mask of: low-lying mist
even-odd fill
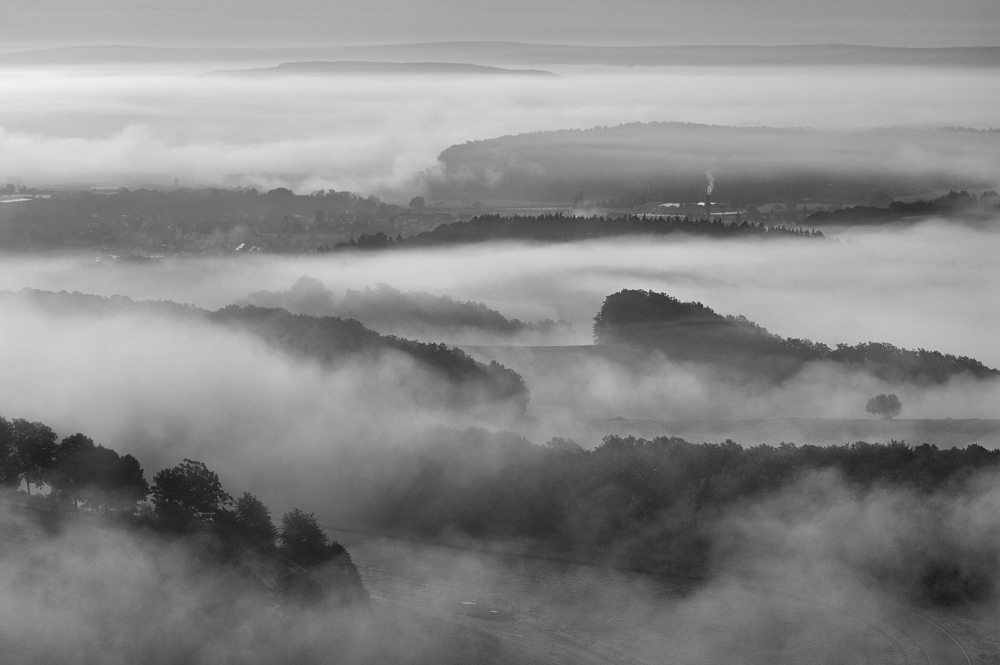
[[[978,618],[983,642],[997,614],[992,575],[996,565],[996,476],[982,473],[953,488],[924,493],[888,486],[860,489],[834,473],[808,474],[758,498],[701,518],[700,523],[717,547],[717,555],[696,579],[647,575],[604,566],[583,566],[512,555],[489,555],[487,538],[474,549],[437,547],[422,543],[343,534],[373,599],[369,607],[279,605],[256,580],[199,558],[194,543],[175,541],[91,519],[50,523],[5,504],[0,518],[6,542],[0,552],[8,652],[23,660],[179,663],[295,662],[396,663],[543,663],[555,658],[594,663],[659,662],[668,654],[671,662],[698,665],[730,660],[742,663],[894,663],[920,660],[930,624],[906,625],[896,603],[964,607],[965,643],[974,658],[990,653],[968,642]]]
[[[906,348],[925,348],[977,358],[991,367],[1000,366],[1000,354],[989,332],[1000,326],[1000,311],[991,304],[1000,277],[994,260],[1000,241],[996,232],[972,230],[942,223],[927,223],[911,229],[842,229],[832,241],[718,241],[699,239],[627,239],[547,245],[489,244],[439,249],[301,256],[188,257],[148,266],[100,263],[87,256],[7,256],[0,266],[0,289],[68,290],[101,295],[124,295],[137,300],[171,300],[216,310],[260,291],[286,292],[303,275],[317,279],[339,299],[349,289],[360,290],[383,283],[402,291],[422,291],[485,304],[509,318],[569,320],[579,344],[590,344],[593,318],[606,296],[626,288],[662,291],[684,301],[699,301],[724,314],[741,314],[781,336],[805,338],[828,344],[885,341]]]
[[[263,187],[289,186],[301,192],[330,188],[384,196],[405,203],[421,186],[414,176],[435,167],[437,156],[450,145],[518,133],[660,120],[743,126],[802,127],[958,126],[984,128],[1000,125],[995,110],[996,71],[989,69],[954,70],[826,68],[655,68],[559,67],[560,78],[525,80],[467,77],[386,76],[321,78],[292,76],[261,80],[236,80],[198,75],[218,68],[218,63],[189,63],[172,69],[161,66],[7,68],[0,71],[0,85],[7,93],[0,102],[0,177],[18,176],[31,186],[85,183],[113,186],[143,183],[221,184]],[[934,157],[903,147],[905,167]],[[950,154],[947,159],[965,173],[976,165]],[[833,153],[839,152],[835,141],[826,147]],[[717,152],[725,146],[705,146]]]
[[[612,419],[651,420],[644,435],[679,433],[655,422],[674,420],[706,421],[822,418],[865,419],[865,401],[878,393],[897,393],[903,404],[902,418],[995,418],[1000,411],[997,383],[957,378],[941,386],[888,385],[863,374],[818,364],[779,386],[731,385],[694,364],[677,363],[658,354],[620,358],[583,347],[517,347],[517,337],[504,347],[468,348],[481,361],[497,360],[523,375],[530,397],[527,420],[481,409],[427,408],[429,394],[450,388],[405,355],[389,353],[332,367],[279,350],[247,332],[154,312],[78,316],[7,305],[0,321],[0,358],[7,369],[0,384],[0,412],[49,423],[61,432],[83,431],[155,470],[189,457],[218,468],[227,486],[250,487],[281,512],[311,493],[344,445],[397,442],[435,425],[517,430],[537,442],[567,435],[590,447],[619,426]],[[913,229],[871,231],[851,242],[719,242],[693,240],[590,242],[550,246],[488,245],[448,249],[290,257],[193,258],[148,265],[97,262],[85,257],[7,257],[0,268],[0,290],[32,288],[127,296],[139,300],[171,300],[217,310],[258,290],[287,291],[303,274],[315,278],[336,294],[380,283],[486,303],[508,317],[565,319],[572,322],[577,344],[589,344],[592,319],[606,296],[623,288],[651,289],[702,302],[723,313],[743,314],[779,334],[835,344],[876,341],[971,356],[995,368],[1000,362],[992,334],[1000,322],[993,296],[1000,279],[992,259],[998,248],[997,234],[927,224]],[[850,437],[902,438],[911,430],[905,422],[871,422],[869,433],[834,429],[811,441],[797,428],[768,427],[766,434],[719,433],[717,441],[734,435],[742,443],[842,443]],[[910,443],[950,444],[954,439],[923,435]],[[958,437],[991,445],[995,432]]]

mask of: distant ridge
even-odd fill
[[[319,61],[454,62],[500,66],[573,65],[660,66],[871,66],[1000,67],[1000,47],[907,48],[836,44],[776,46],[582,46],[493,41],[489,42],[445,42],[364,46],[281,48],[194,48],[143,47],[118,45],[67,47],[0,54],[0,66],[21,66],[214,62],[271,65],[277,62]]]
[[[385,62],[363,61],[310,61],[283,63],[273,67],[237,70],[220,70],[211,74],[246,77],[264,77],[296,74],[320,76],[337,75],[477,75],[526,76],[557,76],[550,72],[532,69],[509,69],[497,67],[462,63],[430,62]]]

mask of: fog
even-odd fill
[[[2,414],[47,422],[65,436],[78,430],[140,459],[149,473],[187,457],[207,462],[231,485],[251,488],[283,510],[312,492],[309,483],[289,486],[288,479],[303,472],[319,481],[339,447],[364,441],[398,441],[434,425],[518,430],[540,444],[552,436],[575,436],[589,446],[618,426],[606,419],[720,421],[782,418],[865,419],[864,402],[875,393],[896,392],[904,404],[903,419],[995,418],[1000,409],[1000,390],[995,382],[957,378],[941,386],[893,385],[831,365],[813,364],[782,385],[733,384],[699,365],[675,362],[659,354],[614,354],[589,345],[592,319],[606,296],[625,288],[649,289],[704,303],[723,314],[742,314],[777,334],[834,344],[876,341],[970,356],[996,368],[1000,360],[992,332],[1000,323],[1000,311],[993,304],[1000,277],[992,259],[1000,245],[997,234],[930,224],[905,230],[866,231],[852,239],[751,242],[688,240],[589,242],[547,246],[499,245],[292,257],[209,258],[141,266],[99,264],[86,257],[7,257],[0,267],[0,289],[15,291],[24,288],[128,296],[137,300],[169,300],[217,309],[263,289],[283,292],[304,274],[321,280],[334,294],[379,283],[486,303],[509,317],[567,319],[575,336],[556,347],[465,347],[480,361],[498,360],[523,375],[531,395],[527,420],[518,422],[491,411],[430,408],[418,396],[434,393],[437,380],[407,357],[392,353],[331,368],[274,349],[256,337],[203,321],[144,311],[88,316],[7,304],[0,325],[0,358],[8,378],[0,383]],[[758,442],[842,443],[847,434],[831,433],[805,441],[801,430],[776,427]],[[873,422],[870,436],[904,438],[906,424],[884,428]],[[996,433],[973,439],[994,447]],[[931,443],[950,444],[946,433]],[[673,433],[666,427],[649,435]]]
[[[383,283],[403,291],[422,291],[485,303],[508,317],[564,319],[572,323],[576,337],[566,343],[591,344],[592,319],[606,296],[628,287],[663,291],[682,300],[697,300],[723,314],[742,314],[776,334],[813,340],[828,344],[885,341],[905,348],[924,348],[976,358],[991,366],[1000,366],[1000,353],[989,333],[1000,323],[1000,310],[991,304],[1000,276],[994,260],[1000,238],[995,232],[929,222],[912,228],[848,229],[829,240],[751,241],[720,241],[696,239],[608,240],[550,245],[488,244],[439,249],[301,256],[249,256],[238,258],[195,258],[154,266],[111,266],[94,262],[89,256],[7,257],[0,266],[0,290],[31,288],[126,296],[139,300],[171,300],[216,310],[259,290],[285,291],[304,274],[318,279],[339,298],[345,291]]]
[[[995,418],[1000,406],[998,383],[957,379],[943,386],[891,386],[861,374],[816,364],[780,386],[739,385],[724,381],[704,368],[653,356],[603,355],[587,345],[593,316],[606,296],[624,288],[652,289],[750,318],[781,335],[834,343],[876,340],[973,356],[994,367],[1000,363],[993,333],[1000,321],[994,298],[1000,279],[995,261],[1000,235],[941,223],[844,232],[839,240],[713,241],[680,238],[584,242],[559,245],[492,244],[457,248],[312,255],[172,259],[152,266],[97,262],[89,255],[6,256],[0,266],[0,289],[66,290],[222,307],[259,290],[285,291],[304,274],[321,280],[335,296],[376,283],[484,302],[509,317],[568,319],[576,336],[555,347],[476,347],[475,357],[498,359],[523,374],[532,396],[527,418],[518,420],[490,411],[427,407],[426,395],[444,387],[437,378],[402,353],[354,359],[332,368],[276,349],[248,332],[143,308],[102,314],[60,312],[6,299],[0,319],[0,414],[46,422],[62,437],[78,431],[140,460],[148,477],[185,457],[205,461],[232,495],[251,490],[278,514],[297,505],[315,513],[331,529],[352,518],[354,486],[344,480],[343,453],[416,447],[439,426],[518,430],[538,444],[553,436],[576,436],[588,447],[620,425],[606,418],[719,420],[784,418],[859,419],[868,396],[891,390],[901,396],[904,419]],[[738,652],[743,663],[893,662],[918,657],[927,628],[891,602],[916,603],[941,565],[975,577],[996,560],[996,477],[987,475],[959,487],[927,493],[881,488],[862,490],[829,473],[811,475],[774,493],[701,517],[705,536],[718,546],[702,580],[655,577],[610,568],[531,559],[528,543],[458,541],[458,549],[347,532],[332,533],[348,547],[374,600],[368,609],[282,607],[251,578],[213,569],[180,543],[93,524],[41,532],[8,507],[0,511],[0,524],[12,545],[0,553],[0,602],[15,652],[31,659],[127,662],[152,654],[153,662],[323,662],[338,653],[342,662],[653,662],[716,663]],[[976,606],[986,623],[997,615],[988,583]],[[765,440],[773,445],[803,433],[778,427]],[[844,442],[846,427],[824,440],[797,439],[799,443]],[[895,423],[879,423],[882,439],[899,438]],[[654,422],[652,435],[676,433]],[[950,446],[947,424],[936,444]],[[980,441],[995,448],[995,432]]]
[[[261,189],[288,185],[300,193],[329,188],[377,195],[403,203],[421,190],[425,169],[435,174],[437,156],[450,145],[516,133],[646,121],[679,121],[741,126],[802,127],[958,126],[985,128],[1000,126],[995,69],[845,68],[627,68],[571,66],[549,67],[561,78],[537,80],[512,77],[287,77],[249,80],[200,75],[220,68],[217,63],[180,65],[64,66],[0,69],[0,177],[17,176],[31,186],[81,184],[110,186],[172,183],[256,186]],[[947,155],[948,166],[966,176],[984,167],[959,155]],[[903,148],[900,166],[921,159],[920,150]],[[936,153],[922,156],[928,160],[945,157]]]
[[[216,568],[199,555],[196,544],[114,527],[93,516],[42,525],[15,505],[5,503],[0,520],[7,544],[0,553],[0,605],[9,634],[8,651],[26,661],[199,663],[258,662],[484,662],[645,662],[714,663],[724,660],[743,663],[895,663],[921,659],[932,640],[933,625],[892,602],[909,604],[933,567],[946,560],[973,571],[996,557],[994,514],[998,499],[995,476],[976,477],[962,494],[917,495],[903,490],[857,491],[832,474],[814,474],[769,497],[727,511],[709,526],[722,548],[705,581],[664,578],[623,571],[344,534],[373,597],[369,607],[278,604],[259,578]],[[996,605],[990,599],[965,619],[961,635],[972,657],[989,656],[989,623],[996,620]],[[10,544],[32,542],[31,553]]]

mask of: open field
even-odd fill
[[[475,663],[793,663],[950,664],[954,649],[933,651],[939,639],[919,617],[903,621],[899,612],[883,612],[872,604],[838,608],[823,601],[779,592],[758,584],[745,586],[733,581],[716,581],[700,589],[683,580],[510,556],[504,557],[345,532],[333,532],[333,536],[349,548],[379,613],[422,626],[427,644],[451,644],[456,661]]]
[[[770,387],[734,387],[707,377],[691,364],[671,363],[664,356],[622,347],[580,346],[464,346],[460,347],[478,360],[495,359],[523,375],[532,396],[528,411],[531,420],[520,431],[540,443],[553,436],[572,438],[585,447],[596,446],[605,435],[678,436],[693,442],[720,442],[730,438],[744,445],[793,443],[822,445],[843,444],[862,440],[872,442],[904,441],[915,446],[925,442],[944,448],[977,444],[992,449],[1000,446],[1000,420],[992,418],[924,418],[916,410],[932,410],[934,393],[921,394],[921,389],[912,389],[912,399],[900,389],[904,407],[903,417],[892,420],[863,417],[834,417],[848,413],[864,414],[865,388],[881,393],[891,387],[857,385],[833,376],[827,391],[821,383]],[[766,413],[754,414],[743,405],[757,399]],[[995,391],[995,387],[985,382],[984,391]],[[908,409],[912,400],[918,406]]]

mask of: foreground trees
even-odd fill
[[[0,486],[14,491],[24,482],[28,490],[50,488],[48,494],[37,491],[28,508],[45,508],[42,514],[57,521],[69,515],[58,504],[99,512],[125,523],[142,526],[174,538],[183,535],[182,542],[211,565],[241,566],[247,575],[246,556],[261,556],[248,552],[248,548],[275,552],[293,560],[299,567],[286,563],[273,590],[287,601],[315,603],[335,602],[345,604],[367,601],[368,596],[358,572],[345,548],[328,537],[314,515],[296,508],[282,516],[280,530],[272,519],[270,509],[259,499],[247,491],[234,501],[223,487],[218,474],[199,461],[189,459],[155,474],[151,489],[136,458],[98,445],[80,432],[58,442],[54,431],[42,423],[0,417]],[[281,562],[281,558],[262,553],[266,557]],[[317,568],[306,573],[301,566]]]
[[[280,541],[282,545],[288,552],[291,558],[305,565],[314,565],[325,561],[331,558],[333,546],[328,537],[319,524],[314,514],[305,512],[297,508],[282,515],[280,530]]]
[[[232,499],[223,489],[217,474],[209,470],[204,463],[184,458],[182,463],[172,468],[162,470],[155,475],[151,492],[153,505],[159,515],[170,523],[180,526],[195,520],[211,523],[217,521],[228,505],[232,504]]]
[[[253,546],[269,549],[274,547],[275,541],[278,536],[278,529],[272,521],[270,509],[260,500],[248,492],[244,492],[242,496],[235,501],[233,513],[233,520],[236,533]]]

